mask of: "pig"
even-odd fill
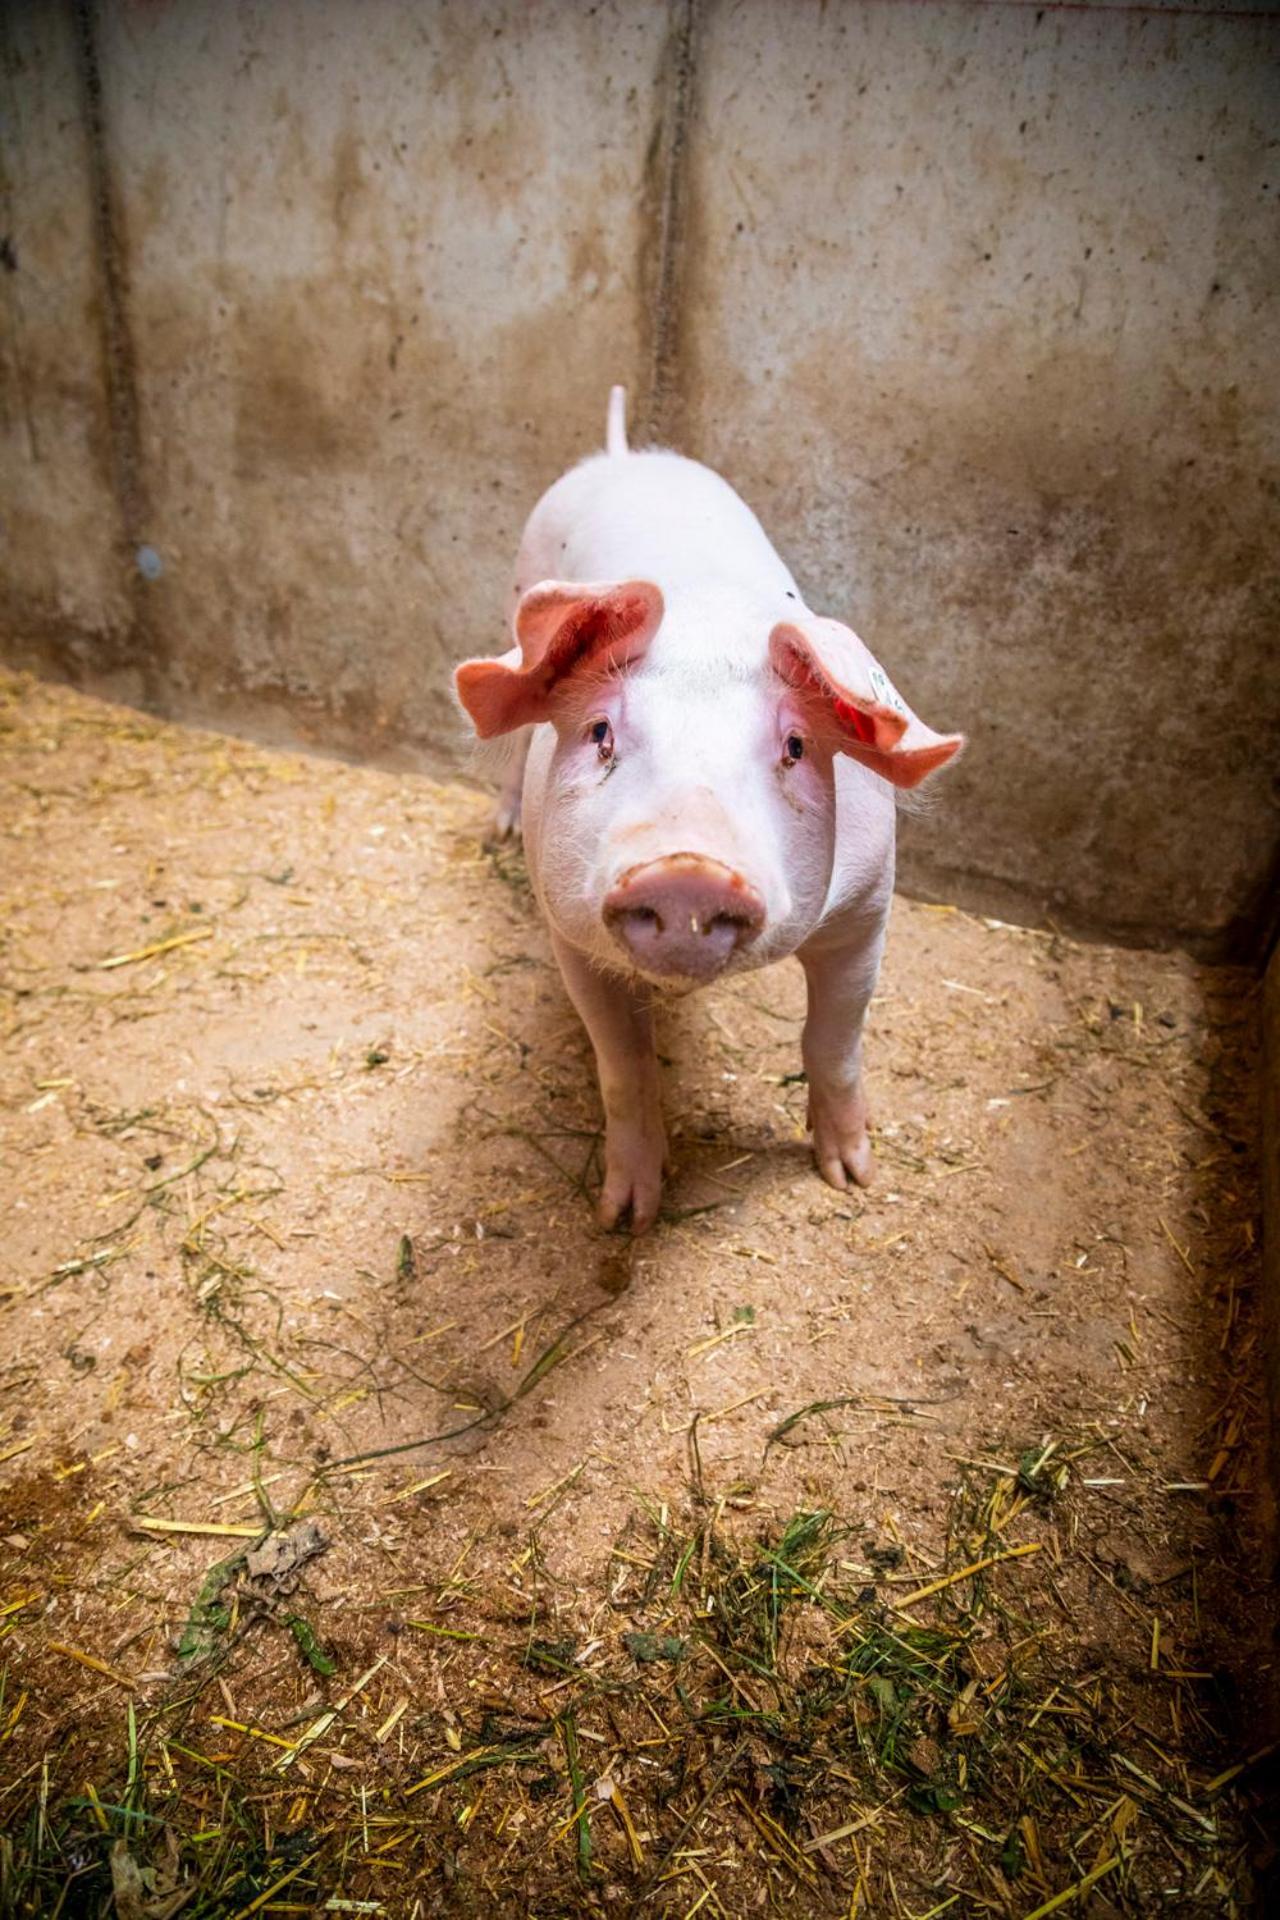
[[[523,833],[531,880],[564,982],[594,1047],[606,1123],[599,1224],[643,1233],[659,1214],[666,1148],[652,1015],[658,998],[796,955],[807,979],[807,1008],[801,1042],[814,1155],[821,1178],[840,1191],[874,1177],[863,1072],[862,1028],[881,960],[895,872],[895,790],[915,788],[962,750],[963,735],[936,733],[916,716],[851,627],[810,610],[753,512],[716,472],[672,451],[628,448],[623,388],[610,394],[605,447],[562,476],[534,507],[519,546],[510,612],[514,645],[499,657],[468,659],[455,670],[456,694],[481,740],[513,735],[515,746],[494,823],[499,834]]]

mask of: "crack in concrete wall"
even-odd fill
[[[144,522],[141,440],[138,419],[136,359],[128,325],[127,282],[115,195],[111,180],[104,123],[102,85],[97,42],[97,8],[94,0],[74,0],[71,9],[79,57],[78,72],[89,160],[90,194],[97,245],[96,257],[102,288],[102,328],[116,494],[127,539],[140,541]]]

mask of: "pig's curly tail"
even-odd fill
[[[610,457],[622,457],[629,453],[626,428],[626,389],[619,384],[611,388],[607,414],[606,439],[606,451]]]

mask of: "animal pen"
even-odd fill
[[[0,12],[0,414],[3,1254],[0,1270],[0,1912],[17,1916],[477,1915],[1208,1916],[1264,1911],[1277,1886],[1274,1541],[1280,988],[1273,963],[1280,677],[1275,666],[1275,12],[1267,6],[939,0],[545,0],[245,0],[11,0]],[[929,806],[900,820],[900,889],[868,1032],[878,1183],[842,1194],[814,1175],[798,1046],[804,981],[792,960],[668,1001],[658,1024],[673,1172],[651,1233],[606,1236],[593,1222],[601,1123],[588,1043],[558,978],[518,844],[486,840],[491,809],[447,689],[457,659],[499,650],[515,541],[538,492],[597,445],[612,381],[630,386],[634,437],[705,458],[759,510],[815,604],[854,620],[914,699],[971,739]]]

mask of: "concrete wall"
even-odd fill
[[[84,57],[101,75],[101,165],[111,185],[109,252],[132,355],[113,399],[136,419],[136,484],[118,560],[140,605],[139,687],[168,710],[254,726],[359,753],[462,747],[445,691],[450,660],[500,639],[505,578],[521,518],[550,474],[597,439],[609,380],[643,377],[648,319],[639,270],[651,196],[646,173],[669,28],[661,8],[329,0],[234,5],[181,3],[88,7]],[[40,551],[54,597],[62,565],[55,499],[45,505]],[[83,148],[74,70],[64,80],[51,66],[45,85]],[[63,302],[78,317],[93,304],[74,276],[92,253],[82,247],[60,283]],[[46,34],[61,8],[16,8],[19,35]],[[91,189],[88,171],[61,184],[72,218]],[[93,343],[73,340],[69,358],[98,366]],[[28,476],[15,461],[6,478],[23,498]],[[15,224],[26,228],[21,186],[13,188]],[[137,551],[145,546],[152,578],[138,581]],[[40,145],[36,125],[17,150]],[[22,639],[24,607],[9,622]]]
[[[906,824],[906,884],[1002,911],[1219,951],[1259,949],[1280,840],[1280,672],[1276,665],[1276,72],[1280,16],[1273,8],[812,0],[248,0],[10,1],[4,17],[4,193],[18,271],[0,271],[4,310],[4,647],[175,712],[409,763],[462,751],[445,690],[451,660],[498,642],[507,570],[523,515],[545,482],[598,440],[609,381],[627,380],[640,426],[720,466],[756,506],[820,606],[854,620],[928,719],[968,730],[974,743],[928,818]]]
[[[1277,840],[1280,758],[1276,512],[1280,154],[1275,145],[1280,18],[1198,17],[1187,9],[836,5],[728,0],[707,10],[692,138],[681,347],[682,435],[735,475],[831,610],[850,614],[927,717],[973,734],[937,819],[908,833],[907,872],[947,896],[966,880],[1033,892],[1071,917],[1124,933],[1205,934],[1257,910]]]

